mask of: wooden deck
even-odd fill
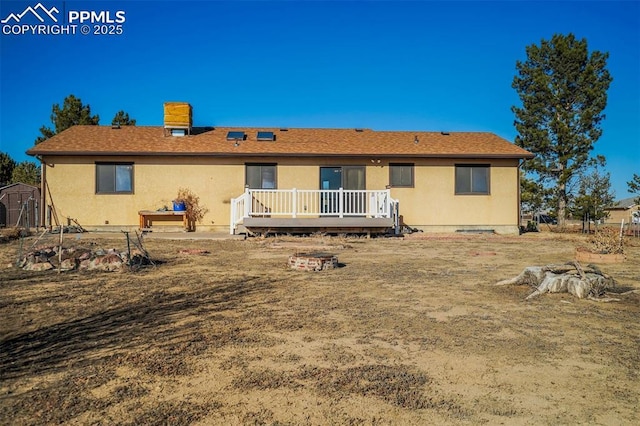
[[[317,232],[323,232],[336,234],[345,233],[372,234],[381,234],[392,232],[394,228],[394,223],[392,218],[385,218],[347,217],[342,218],[336,217],[304,218],[276,218],[250,217],[243,220],[244,227],[250,232],[256,234],[273,234],[277,233],[302,234],[307,234]]]
[[[391,197],[390,189],[378,190],[346,190],[342,188],[331,190],[293,189],[254,189],[246,188],[241,196],[231,199],[230,234],[234,234],[240,224],[250,232],[258,234],[280,233],[307,234],[315,232],[338,233],[361,233],[366,234],[391,232],[398,228],[399,202]]]

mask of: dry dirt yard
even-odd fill
[[[567,294],[549,294],[524,302],[531,289],[523,286],[495,287],[497,281],[515,276],[527,266],[570,261],[583,237],[543,233],[509,237],[485,235],[415,235],[408,239],[316,237],[233,240],[145,240],[145,246],[159,265],[134,272],[28,272],[6,267],[17,258],[20,241],[0,245],[0,424],[15,425],[69,424],[74,425],[199,425],[222,424],[276,425],[561,424],[635,425],[640,423],[640,293],[624,295],[619,302],[603,303],[577,299]],[[619,281],[616,293],[640,288],[640,241],[628,242],[626,263],[601,267]],[[322,272],[301,272],[286,268],[290,253],[319,250],[337,255],[341,268]],[[127,248],[123,234],[67,236],[65,245]],[[177,253],[182,249],[205,249],[211,254],[195,255]]]

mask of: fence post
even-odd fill
[[[339,217],[342,218],[344,217],[344,190],[341,186],[339,189]]]

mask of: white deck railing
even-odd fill
[[[394,218],[397,223],[397,215],[398,201],[391,198],[389,189],[383,190],[345,190],[341,188],[336,190],[300,190],[295,188],[287,190],[253,189],[246,188],[244,194],[231,200],[231,214],[230,233],[234,234],[238,224],[242,223],[244,218],[253,217],[286,217],[290,218],[309,217],[352,217],[361,216],[375,218]]]

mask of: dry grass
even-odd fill
[[[28,233],[21,228],[15,227],[5,228],[0,229],[0,244],[5,243],[19,239],[22,235]]]
[[[620,295],[621,302],[605,304],[579,300],[565,294],[546,295],[524,303],[529,287],[494,287],[495,282],[515,275],[527,266],[571,261],[576,246],[586,243],[586,237],[543,233],[518,237],[415,235],[412,239],[310,238],[251,239],[244,241],[185,241],[147,240],[146,247],[159,265],[133,273],[27,272],[5,267],[0,277],[0,424],[38,425],[43,424],[256,424],[263,425],[326,424],[476,424],[480,423],[637,424],[640,401],[640,332],[636,326],[640,315],[639,294]],[[618,280],[618,292],[640,288],[640,245],[632,239],[625,247],[627,262],[602,268]],[[317,273],[291,271],[285,266],[288,256],[298,250],[336,253],[342,267]],[[108,237],[86,234],[68,237],[65,244],[123,248],[123,236]],[[16,241],[0,246],[1,266],[14,262],[21,244]],[[179,254],[179,250],[208,250],[208,255]]]

